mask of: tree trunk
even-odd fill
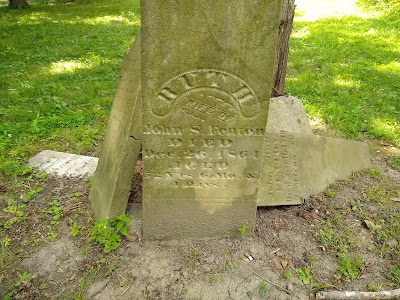
[[[296,0],[283,0],[282,12],[280,21],[278,43],[276,55],[276,61],[275,65],[273,86],[272,93],[272,97],[275,97],[285,95],[284,89],[289,49],[289,41],[293,23],[295,6],[294,1]]]
[[[21,8],[28,8],[29,6],[29,5],[26,0],[9,0],[9,7],[12,8],[16,9]]]

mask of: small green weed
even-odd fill
[[[50,240],[54,241],[58,236],[58,234],[53,232],[48,232],[47,235]]]
[[[334,287],[330,284],[322,283],[321,284],[313,283],[310,286],[310,290],[315,293],[319,291],[323,290],[330,287]]]
[[[385,253],[391,249],[387,246],[386,242],[384,242],[380,245],[379,250],[380,257],[384,257]]]
[[[43,190],[41,184],[37,184],[27,192],[23,197],[23,202],[27,203],[28,202],[34,198],[39,192]]]
[[[19,276],[19,280],[20,281],[16,282],[15,286],[18,287],[25,286],[29,281],[31,277],[31,274],[30,276],[29,272],[26,271],[22,273]]]
[[[126,225],[134,218],[127,217],[125,213],[122,214],[109,220],[100,220],[96,222],[92,229],[91,235],[88,241],[94,241],[99,244],[103,246],[103,252],[108,253],[113,250],[117,249],[120,246],[121,236],[126,236],[128,233]]]
[[[391,167],[395,169],[400,170],[400,158],[397,156],[396,156],[393,155],[388,157],[388,162]]]
[[[193,249],[192,252],[192,256],[194,260],[199,260],[201,256],[201,249],[198,247],[197,247]]]
[[[108,264],[106,269],[107,269],[108,274],[112,274],[117,268],[118,266],[116,262],[111,262],[113,263]]]
[[[316,234],[317,237],[327,249],[331,249],[335,252],[342,252],[346,250],[349,246],[351,242],[348,237],[346,230],[345,230],[341,232],[340,233],[335,231],[332,227],[327,225],[319,229]]]
[[[61,217],[62,213],[62,209],[58,200],[56,199],[51,202],[50,201],[49,208],[45,211],[52,216],[52,218],[50,222],[50,227],[56,227],[58,226],[60,222],[59,221]]]
[[[13,294],[14,296],[13,292],[10,292],[6,294],[2,299],[3,300],[12,300],[13,298]]]
[[[385,220],[381,219],[377,223],[379,230],[376,231],[376,235],[377,239],[381,241],[381,256],[385,252],[389,250],[393,250],[397,255],[400,255],[400,245],[398,244],[392,247],[387,246],[387,242],[390,240],[398,240],[400,233],[400,215],[398,212],[396,215],[392,216]]]
[[[369,283],[367,286],[367,290],[370,292],[376,292],[378,291],[378,287],[374,284],[373,283]]]
[[[309,267],[303,267],[305,268],[297,269],[296,268],[296,272],[298,277],[303,283],[307,285],[311,283],[312,277],[310,272]]]
[[[8,236],[7,236],[0,240],[0,269],[2,269],[4,264],[4,260],[7,255],[8,253],[9,255],[8,248],[10,244],[11,240]]]
[[[350,280],[354,280],[358,277],[359,273],[363,266],[363,261],[359,258],[352,258],[348,257],[346,253],[340,253],[338,256],[339,263],[338,264],[338,269],[341,274],[347,279]]]
[[[351,200],[351,209],[354,211],[359,211],[361,212],[364,205],[361,200],[360,198],[356,198],[356,199]]]
[[[267,289],[267,284],[264,282],[262,282],[259,287],[258,290],[259,293],[262,297],[266,295]]]
[[[282,275],[283,278],[288,280],[289,279],[291,278],[292,274],[286,269],[284,269]]]
[[[244,225],[241,225],[241,227],[237,228],[238,232],[240,233],[242,237],[245,237],[247,234],[247,228],[246,224],[242,224]]]
[[[39,284],[39,289],[43,290],[44,289],[48,286],[47,285],[45,282],[43,282]]]
[[[104,278],[105,277],[109,274],[107,270],[108,264],[103,264],[105,265],[99,265],[95,268],[89,268],[82,276],[80,280],[76,285],[73,292],[71,290],[71,294],[70,294],[68,299],[72,298],[73,299],[78,300],[87,299],[82,296],[88,287],[94,282],[100,278]]]
[[[189,290],[185,287],[183,287],[180,292],[181,295],[186,295],[188,291]]]
[[[228,264],[228,267],[231,269],[236,269],[237,267],[237,263],[233,261],[234,262],[230,261]]]
[[[28,206],[24,203],[18,204],[14,199],[10,198],[9,197],[6,201],[7,203],[7,207],[3,208],[3,212],[5,212],[12,215],[7,219],[6,219],[4,223],[0,222],[0,227],[7,228],[12,228],[14,224],[19,223],[21,223],[25,218],[24,209]]]
[[[219,281],[219,277],[216,275],[211,275],[209,279],[211,284],[214,284],[218,282]]]
[[[327,189],[324,191],[324,195],[326,195],[328,197],[335,197],[336,195],[336,191],[335,191],[331,189]]]
[[[400,266],[395,266],[391,269],[389,277],[392,281],[398,285],[400,285]]]
[[[382,182],[381,184],[369,186],[365,189],[364,196],[365,199],[369,201],[376,202],[382,205],[385,205],[391,202],[389,201],[390,197],[390,194],[384,187]]]
[[[75,221],[74,223],[71,230],[70,231],[69,235],[73,237],[75,237],[79,232],[79,227],[77,223]]]
[[[84,179],[85,183],[85,187],[88,188],[90,188],[92,184],[92,182],[93,176],[89,176]]]
[[[369,168],[371,169],[367,169],[366,171],[371,177],[375,179],[379,179],[382,175],[382,173],[379,169],[375,168]]]
[[[107,259],[105,257],[101,256],[100,257],[96,262],[98,265],[106,264],[107,263]]]
[[[80,195],[81,197],[81,193],[79,192],[73,192],[75,193],[71,193],[69,196],[69,197],[71,201],[75,201]]]

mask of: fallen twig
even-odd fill
[[[390,290],[392,291],[369,292],[345,291],[334,291],[320,292],[316,294],[316,299],[319,300],[379,300],[396,299],[400,299],[400,289]]]
[[[275,250],[270,253],[271,255],[276,253],[282,248],[279,248]]]
[[[253,273],[268,283],[286,292],[286,293],[291,294],[291,292],[285,288],[267,279],[261,275],[252,270],[249,270]]]
[[[128,286],[121,294],[121,296],[125,294],[132,286],[132,284]]]

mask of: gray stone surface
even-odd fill
[[[257,205],[262,206],[283,205],[300,204],[311,195],[315,195],[323,191],[332,183],[336,180],[345,179],[354,172],[370,167],[370,156],[368,145],[364,143],[355,141],[312,135],[282,132],[280,133],[267,133],[264,148],[264,158],[258,195]]]
[[[314,134],[310,126],[308,118],[303,106],[302,101],[292,96],[281,96],[272,98],[271,98],[268,115],[267,125],[266,130],[269,132],[274,132],[278,133],[281,131],[292,132],[306,134]]]
[[[142,1],[142,69],[143,91],[143,155],[144,164],[143,179],[143,212],[144,216],[143,233],[145,239],[191,238],[196,239],[238,235],[237,228],[245,224],[250,235],[255,226],[256,201],[261,161],[261,152],[264,136],[272,82],[278,24],[280,16],[281,1],[243,0],[239,1],[221,0],[195,0],[181,1],[165,0],[161,1]]]
[[[98,162],[98,158],[80,155],[61,152],[54,151],[50,150],[44,150],[32,158],[28,161],[29,165],[47,173],[58,176],[77,177],[85,177],[93,174]]]
[[[121,77],[118,85],[111,112],[104,141],[101,150],[99,158],[99,163],[93,178],[89,196],[97,218],[99,219],[110,218],[125,212],[130,192],[132,179],[136,162],[140,152],[141,144],[142,127],[141,98],[141,81],[140,64],[141,60],[140,47],[140,31],[137,36],[134,44],[125,57],[121,73]]]

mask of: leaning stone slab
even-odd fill
[[[99,163],[93,178],[89,196],[91,202],[95,212],[97,219],[101,219],[110,218],[125,212],[130,192],[132,177],[133,177],[135,165],[139,155],[141,147],[142,124],[141,123],[141,81],[140,64],[141,60],[140,47],[140,31],[137,36],[134,44],[125,57],[121,73],[121,77],[117,89],[110,116],[104,141],[101,150],[99,158]]]
[[[257,203],[258,206],[267,206],[300,204],[310,196],[318,194],[325,190],[328,186],[336,180],[345,179],[354,172],[370,167],[370,156],[368,145],[364,143],[355,141],[318,136],[284,132],[278,133],[267,132],[266,136],[266,141],[264,145],[264,157]]]
[[[235,1],[229,0],[148,1],[142,0],[142,69],[143,91],[143,150],[142,155],[144,163],[143,180],[143,238],[148,239],[172,239],[181,238],[202,239],[237,235],[239,226],[246,225],[248,234],[253,232],[255,224],[257,192],[261,162],[261,153],[264,137],[272,82],[276,44],[281,5],[279,0],[260,1],[248,0]]]
[[[277,97],[271,98],[270,103],[266,130],[269,132],[274,132],[278,133],[282,131],[299,133],[308,134],[313,134],[308,118],[301,100],[296,98],[292,96],[281,96]]]
[[[49,150],[44,150],[29,160],[28,164],[37,169],[46,173],[58,176],[75,177],[86,177],[92,175],[95,169],[98,162],[98,158],[86,156],[68,153],[60,152]]]

